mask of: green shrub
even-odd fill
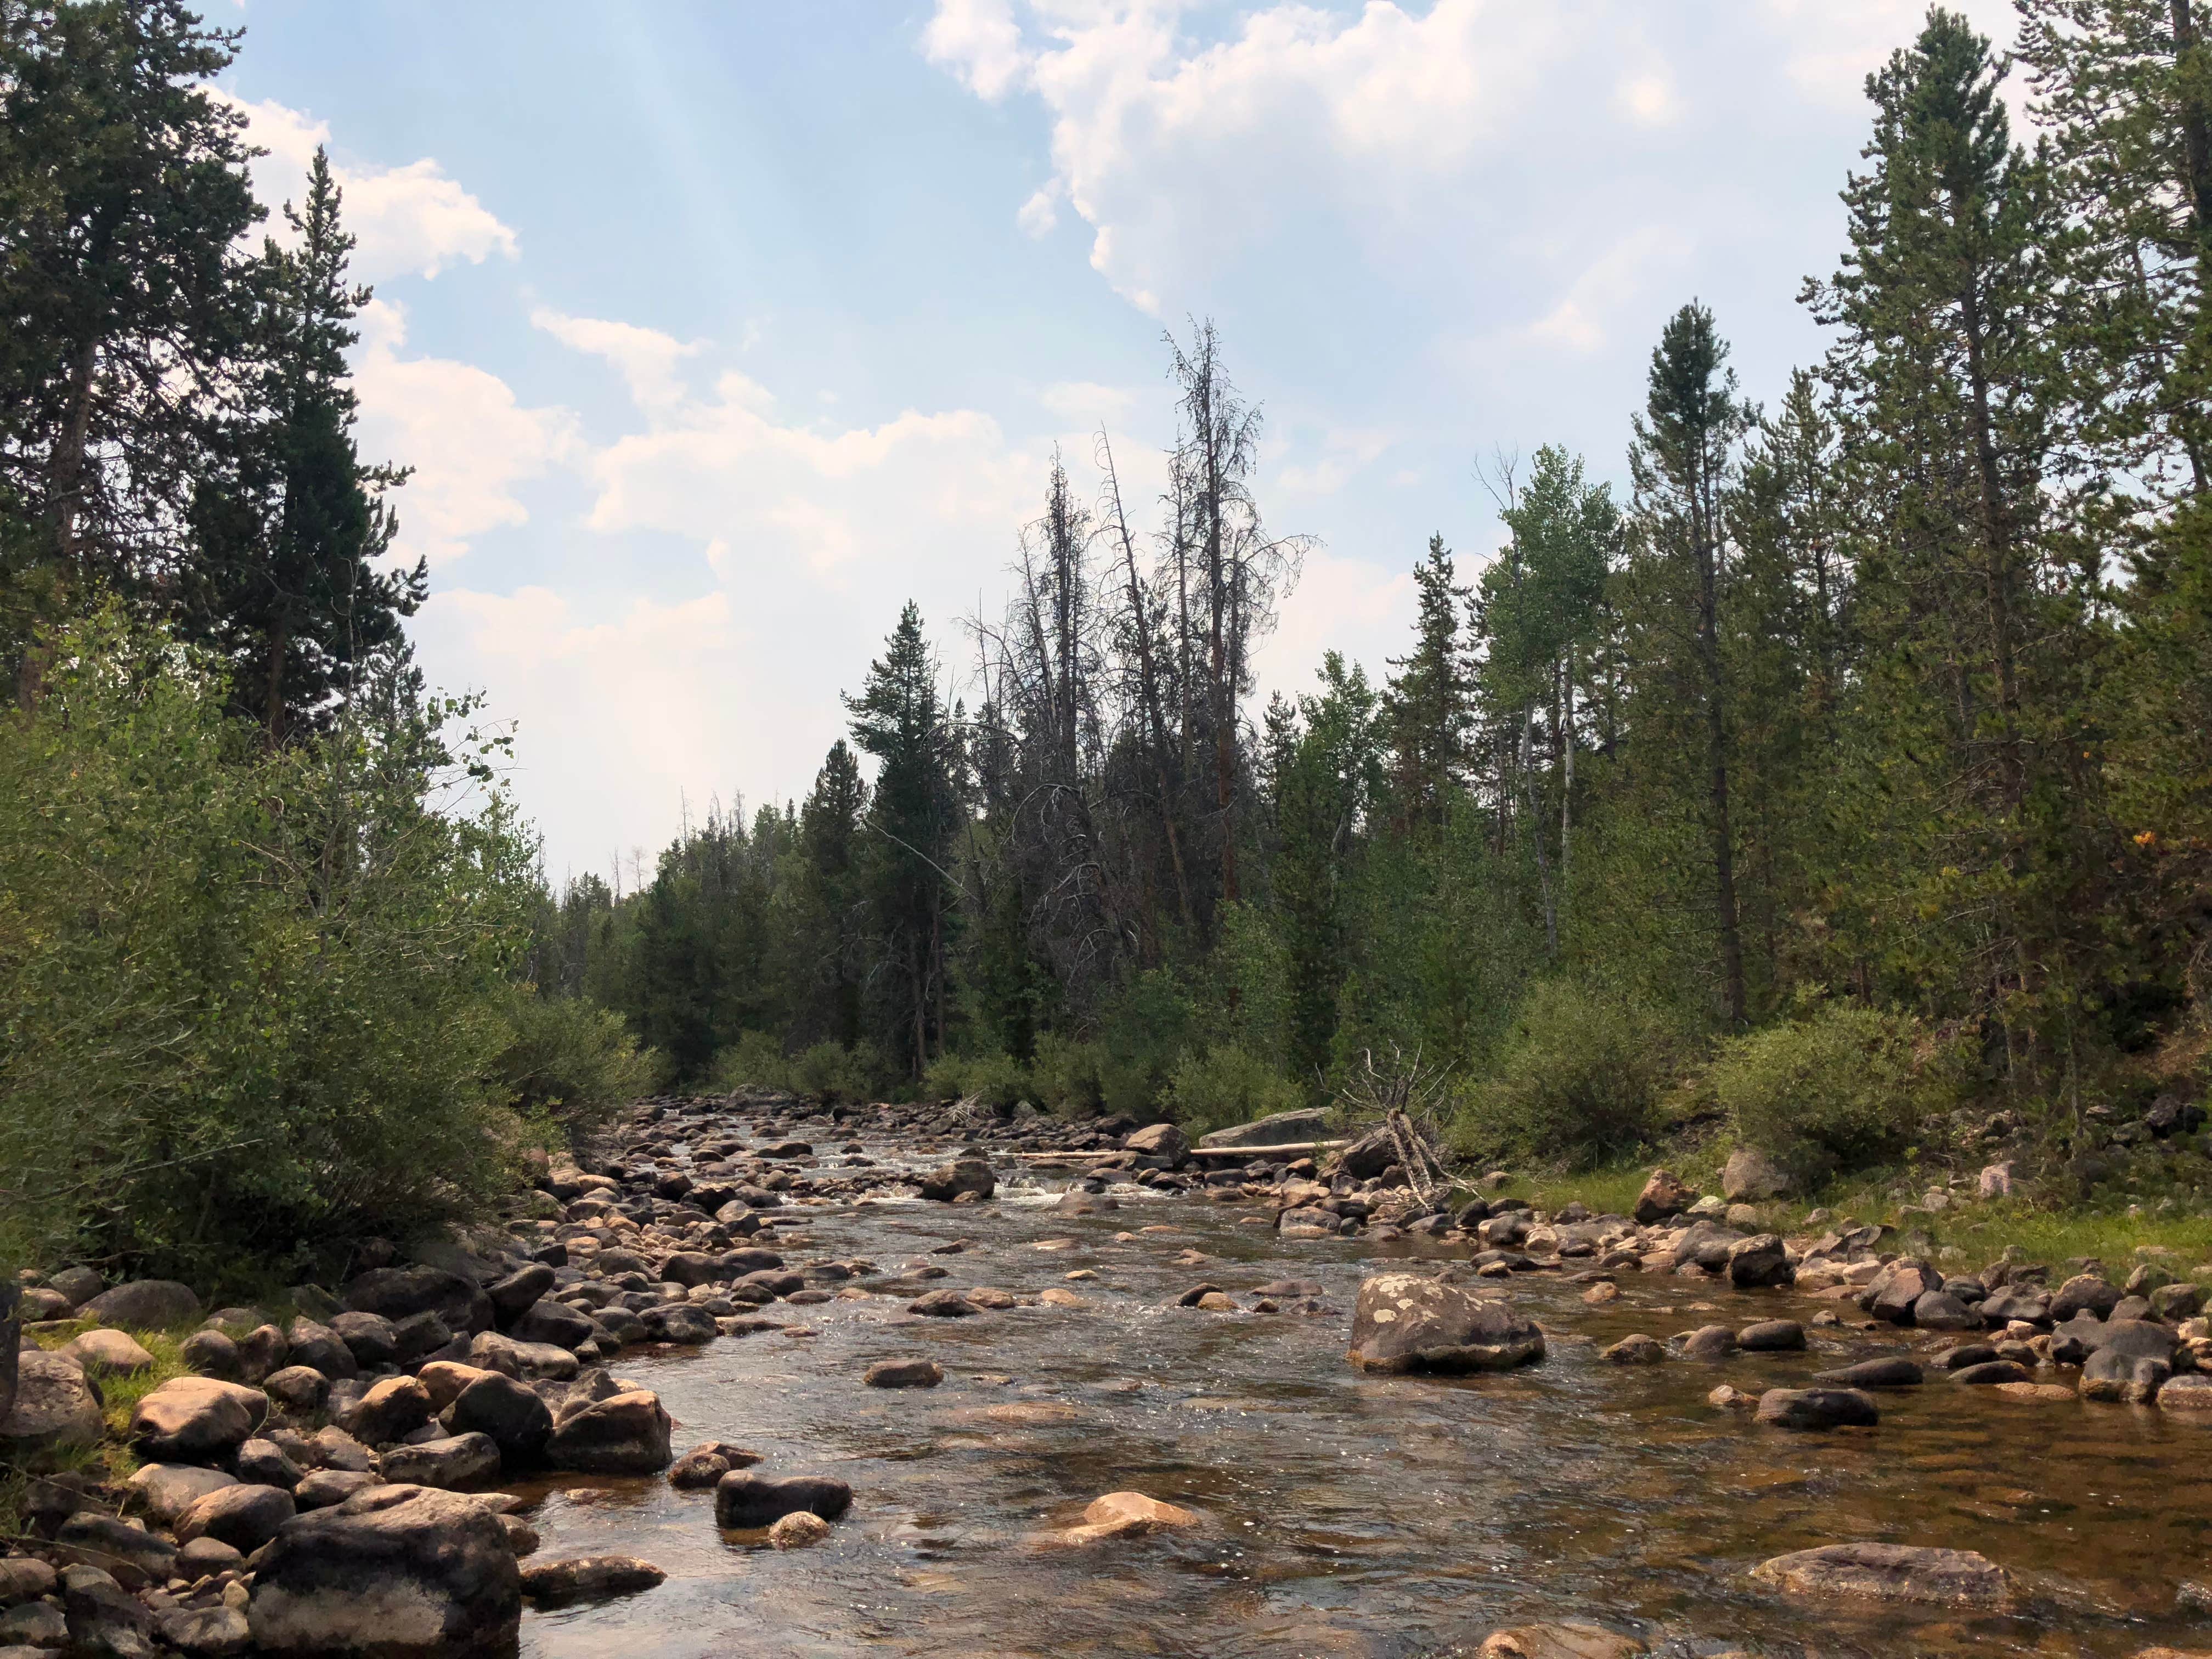
[[[711,1085],[718,1091],[727,1093],[747,1088],[796,1091],[792,1064],[780,1042],[771,1033],[757,1030],[743,1031],[736,1043],[726,1046],[717,1054],[710,1073]]]
[[[1172,972],[1161,968],[1145,970],[1131,978],[1109,1002],[1101,1018],[1100,1042],[1104,1055],[1099,1072],[1101,1102],[1106,1112],[1141,1118],[1152,1115],[1164,1101],[1171,1076],[1188,1048],[1195,1014],[1190,997]]]
[[[1739,1139],[1768,1153],[1802,1176],[1811,1179],[1890,1161],[1913,1145],[1927,1121],[1959,1106],[1966,1073],[1964,1059],[1956,1043],[1943,1042],[1911,1016],[1838,1002],[1806,1017],[1727,1042],[1706,1073],[1705,1083]]]
[[[507,1015],[512,1039],[496,1065],[519,1111],[557,1125],[571,1143],[610,1121],[618,1108],[653,1089],[658,1072],[654,1055],[641,1049],[620,1014],[580,998],[544,997],[527,987],[516,993]]]
[[[809,1047],[789,1063],[789,1087],[800,1093],[820,1097],[825,1103],[863,1102],[879,1093],[885,1067],[880,1052],[865,1042],[849,1049],[830,1042]]]
[[[1099,1113],[1104,1099],[1103,1076],[1107,1060],[1101,1044],[1078,1041],[1048,1032],[1037,1037],[1031,1077],[1041,1104],[1070,1119],[1093,1116]]]
[[[1200,1133],[1298,1108],[1306,1103],[1297,1085],[1236,1044],[1217,1044],[1187,1055],[1174,1069],[1163,1103],[1179,1123],[1192,1133]]]
[[[1456,1149],[1472,1157],[1529,1160],[1584,1169],[1647,1138],[1659,1092],[1671,1066],[1665,1024],[1648,1009],[1616,993],[1557,979],[1535,985],[1516,1012],[1493,1075],[1468,1085],[1451,1135]]]
[[[404,1235],[485,1212],[517,1183],[525,1138],[500,1075],[533,878],[532,853],[482,754],[455,756],[440,729],[467,706],[421,702],[399,663],[312,742],[274,750],[227,714],[222,675],[166,639],[102,617],[55,640],[45,693],[31,710],[0,713],[0,1261],[41,1262],[70,1250],[213,1285],[247,1261],[329,1261],[364,1234]]]
[[[930,1099],[974,1099],[997,1110],[1009,1109],[1023,1099],[1033,1097],[1035,1090],[1029,1071],[1019,1061],[1002,1054],[976,1056],[944,1055],[926,1068],[921,1094]]]

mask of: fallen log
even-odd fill
[[[1188,1155],[1194,1158],[1255,1158],[1279,1153],[1305,1153],[1339,1148],[1352,1144],[1346,1139],[1328,1139],[1246,1147],[1192,1147]],[[1011,1152],[996,1155],[1021,1161],[1048,1161],[1109,1160],[1130,1155],[1122,1150],[1048,1152]]]

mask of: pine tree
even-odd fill
[[[860,695],[846,699],[855,743],[878,763],[866,823],[874,839],[871,859],[884,1006],[890,1048],[917,1079],[930,1060],[945,1050],[948,994],[945,974],[954,886],[949,870],[961,816],[957,766],[959,744],[936,689],[936,664],[924,637],[919,608],[909,600],[881,656],[872,664]]]
[[[1397,672],[1389,682],[1382,700],[1382,717],[1392,756],[1391,789],[1393,817],[1400,834],[1440,830],[1449,817],[1455,792],[1462,786],[1471,723],[1468,679],[1461,617],[1467,591],[1456,586],[1453,557],[1437,532],[1413,572],[1419,594],[1415,644],[1406,657],[1389,659]]]
[[[250,319],[234,243],[261,215],[246,182],[243,115],[210,97],[208,87],[233,58],[238,32],[210,29],[178,0],[63,0],[50,7],[0,7],[0,647],[14,662],[19,698],[34,696],[40,667],[27,648],[30,628],[82,605],[102,586],[159,611],[176,575],[177,525],[204,451],[210,387],[218,385]]]
[[[299,244],[294,249],[267,242],[261,263],[257,356],[246,412],[223,429],[215,448],[220,465],[196,493],[192,515],[201,548],[191,623],[234,662],[234,701],[276,742],[313,726],[349,685],[354,668],[399,633],[401,619],[416,611],[427,592],[427,565],[394,571],[381,563],[398,528],[383,494],[404,480],[403,470],[362,465],[352,434],[358,406],[344,354],[358,339],[352,324],[372,293],[345,280],[355,239],[340,226],[341,194],[323,149],[314,155],[304,210],[283,209]]]

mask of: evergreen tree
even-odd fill
[[[358,338],[351,322],[372,296],[369,289],[348,285],[345,269],[356,240],[340,227],[341,194],[322,148],[314,155],[304,210],[283,210],[299,244],[290,250],[268,241],[261,263],[257,356],[244,417],[226,424],[214,448],[219,464],[196,493],[192,513],[200,549],[192,623],[234,662],[234,697],[275,744],[315,724],[348,686],[356,666],[396,636],[426,595],[427,565],[395,572],[380,564],[398,529],[383,493],[404,480],[401,470],[362,465],[351,433],[358,407],[344,355]]]
[[[1455,585],[1453,557],[1439,533],[1431,536],[1425,558],[1414,568],[1419,595],[1415,645],[1406,657],[1389,659],[1397,672],[1389,682],[1381,705],[1392,759],[1391,781],[1392,812],[1400,834],[1411,833],[1416,827],[1433,832],[1446,822],[1464,776],[1472,720],[1461,615],[1467,592]]]
[[[846,699],[855,743],[878,763],[867,824],[874,840],[871,860],[880,975],[878,981],[889,1048],[915,1078],[945,1046],[948,997],[945,972],[954,888],[949,870],[960,819],[957,738],[938,693],[935,662],[922,634],[920,610],[909,600],[881,656],[872,664],[860,695]]]
[[[220,384],[249,321],[235,241],[260,216],[246,178],[245,117],[211,97],[207,88],[232,60],[238,33],[210,29],[177,0],[60,0],[52,6],[0,5],[0,648],[15,665],[19,697],[33,696],[40,668],[26,649],[30,628],[81,605],[101,586],[158,606],[174,578],[179,520],[204,451],[210,388]]]

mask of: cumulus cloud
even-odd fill
[[[542,475],[575,445],[576,417],[564,408],[524,408],[504,380],[477,366],[448,359],[404,356],[406,313],[398,303],[376,299],[362,315],[362,343],[355,358],[356,389],[361,399],[360,444],[364,455],[410,464],[414,474],[396,498],[401,529],[396,552],[408,559],[424,556],[436,567],[465,555],[472,539],[495,528],[522,525],[529,518],[518,489]]]
[[[353,263],[356,277],[372,283],[404,273],[434,277],[455,260],[478,264],[495,255],[513,259],[519,251],[515,233],[428,157],[400,167],[349,166],[332,155],[332,171],[343,193],[344,224],[358,240]],[[275,101],[248,101],[219,91],[212,94],[247,116],[249,140],[269,153],[252,164],[257,194],[271,205],[301,199],[314,149],[331,144],[328,125]]]
[[[1765,26],[1783,47],[1783,71],[1802,92],[1832,106],[1855,111],[1863,104],[1863,78],[1918,33],[1927,13],[1923,0],[1854,0],[1841,5],[1832,0],[1762,0]],[[1952,5],[2002,49],[2014,38],[2018,18],[2010,0],[1952,0]]]
[[[1620,314],[1626,302],[1649,289],[1655,276],[1671,275],[1680,268],[1692,249],[1689,237],[1672,226],[1642,227],[1619,240],[1595,258],[1571,285],[1556,306],[1527,329],[1527,337],[1534,342],[1583,356],[1594,354],[1608,344],[1610,321]]]
[[[951,70],[969,89],[988,100],[999,100],[1018,82],[1028,64],[1010,0],[941,0],[922,37],[923,51],[931,61]]]
[[[647,412],[669,408],[681,401],[685,392],[678,372],[681,361],[701,351],[703,342],[680,342],[663,332],[623,322],[573,317],[541,306],[532,312],[531,322],[572,349],[604,358],[621,374],[635,404]]]

